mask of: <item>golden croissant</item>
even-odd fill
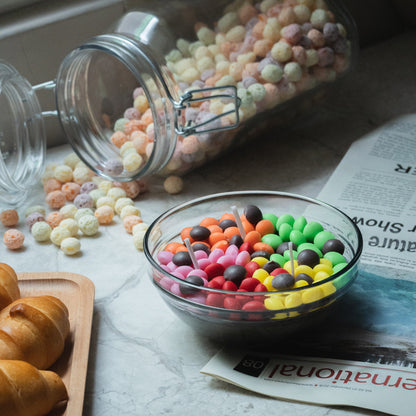
[[[0,360],[0,416],[43,416],[47,414],[60,402],[67,400],[68,396],[66,388],[61,378],[55,372],[39,370],[27,362],[16,360]]]
[[[64,303],[54,296],[45,295],[18,299],[3,309],[0,313],[0,359],[27,361],[39,369],[49,368],[59,357],[63,352],[70,327],[67,308]]]
[[[5,307],[20,297],[20,293],[17,276],[13,268],[5,263],[0,263],[0,311]]]

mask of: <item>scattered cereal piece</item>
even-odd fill
[[[113,220],[114,216],[114,211],[112,207],[107,205],[103,205],[96,209],[95,213],[94,214],[96,218],[97,218],[100,225],[106,225],[110,224]]]
[[[94,204],[94,201],[90,194],[84,193],[76,196],[76,198],[74,200],[74,204],[78,209],[83,208],[93,208]]]
[[[149,224],[142,222],[143,223],[139,223],[133,226],[132,233],[133,235],[139,232],[143,231],[147,231],[148,227],[149,229]]]
[[[114,209],[115,207],[116,202],[113,198],[106,196],[102,197],[100,197],[96,202],[96,207],[98,208],[102,206],[107,205]]]
[[[182,178],[178,176],[173,175],[166,178],[163,185],[166,192],[170,194],[176,194],[180,193],[183,189],[183,182]]]
[[[123,198],[119,198],[116,202],[114,208],[115,212],[119,215],[121,215],[122,209],[127,206],[134,206],[134,201],[130,198],[125,197]]]
[[[19,220],[19,216],[16,210],[14,209],[7,209],[9,210],[5,210],[0,213],[0,220],[4,226],[8,227],[15,226],[18,224]]]
[[[109,190],[107,193],[107,197],[108,197],[112,198],[117,201],[119,198],[123,198],[126,197],[126,193],[124,189],[118,187],[114,187],[110,189]]]
[[[62,183],[55,178],[53,178],[55,177],[48,179],[44,185],[44,192],[47,194],[53,191],[61,190],[62,184]]]
[[[138,231],[134,234],[133,235],[133,243],[136,249],[142,251],[143,249],[143,243],[146,232],[145,230],[140,230],[142,231]]]
[[[27,208],[25,212],[25,217],[26,217],[32,213],[34,212],[38,212],[45,216],[46,215],[46,211],[44,207],[40,205],[35,205]]]
[[[62,241],[60,245],[61,250],[67,255],[72,255],[76,254],[80,251],[81,247],[81,243],[80,242],[77,238],[73,237],[69,237],[62,240]]]
[[[51,208],[58,209],[62,207],[66,204],[66,199],[65,195],[62,191],[58,190],[54,190],[56,191],[49,192],[46,197],[46,201]]]
[[[137,216],[141,216],[141,214],[140,210],[136,206],[130,205],[125,205],[121,210],[121,211],[119,215],[122,220],[127,216],[132,215]]]
[[[66,199],[69,201],[73,201],[75,198],[80,192],[81,186],[78,184],[74,182],[68,182],[64,184],[63,183],[61,190],[65,195]]]
[[[44,242],[49,240],[52,229],[50,225],[45,221],[40,221],[33,224],[31,231],[31,233],[34,238],[37,242]]]
[[[78,235],[79,227],[78,223],[75,219],[71,218],[67,218],[63,220],[62,220],[58,227],[62,227],[68,229],[72,237],[76,237]]]
[[[123,225],[126,231],[130,234],[132,234],[132,228],[137,224],[142,222],[142,218],[136,215],[128,215],[124,217],[123,221]]]
[[[60,208],[59,212],[65,217],[63,218],[74,218],[75,215],[78,210],[78,208],[74,205],[76,204],[68,204],[61,208]]]
[[[41,213],[35,212],[26,217],[25,222],[29,229],[30,232],[31,230],[31,229],[35,223],[41,221],[45,221],[45,218]]]
[[[23,246],[24,238],[25,240],[24,234],[20,231],[16,229],[9,229],[4,233],[3,240],[6,247],[12,250],[16,250],[21,248]]]
[[[78,220],[78,224],[80,229],[83,233],[84,234],[88,236],[92,236],[98,233],[99,229],[99,222],[97,218],[93,215],[84,215]]]
[[[75,167],[80,160],[80,159],[76,153],[73,152],[69,154],[64,158],[64,164],[68,166],[73,170],[75,169]]]
[[[56,179],[61,182],[64,183],[72,181],[73,177],[73,172],[72,168],[64,164],[65,165],[58,165],[55,169],[54,174]]]
[[[52,243],[58,246],[60,246],[61,242],[66,238],[72,237],[71,236],[71,234],[68,228],[58,226],[54,228],[53,228],[50,234],[50,239]]]
[[[94,213],[92,209],[88,208],[81,208],[79,209],[78,209],[74,216],[74,219],[78,222],[81,217],[85,215],[94,215]]]
[[[59,212],[50,212],[46,217],[46,222],[52,227],[50,228],[55,228],[59,226],[60,222],[65,218],[63,214]]]

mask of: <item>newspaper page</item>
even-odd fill
[[[352,145],[318,197],[344,211],[353,219],[363,234],[364,248],[358,276],[350,290],[337,305],[323,325],[306,334],[286,339],[280,348],[269,351],[262,345],[250,350],[236,351],[232,347],[221,350],[202,368],[201,372],[256,392],[275,397],[327,405],[348,405],[371,409],[395,415],[408,416],[415,414],[416,400],[416,209],[416,115],[409,115],[396,120],[357,141]]]

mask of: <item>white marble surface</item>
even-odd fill
[[[0,258],[20,272],[66,271],[85,275],[94,282],[96,291],[84,410],[84,416],[183,415],[197,414],[234,416],[267,414],[274,415],[366,415],[375,413],[368,410],[354,408],[328,407],[271,399],[201,375],[199,371],[221,346],[196,334],[173,314],[158,295],[147,274],[145,255],[134,248],[131,236],[126,233],[120,223],[101,228],[99,236],[81,239],[82,253],[70,258],[52,244],[38,244],[27,234],[24,250],[13,252],[1,247]],[[160,181],[152,179],[151,190],[137,199],[136,204],[141,210],[144,221],[149,223],[169,207],[193,198],[215,192],[250,189],[269,189],[294,192],[310,196],[316,196],[351,143],[367,132],[397,115],[416,111],[415,59],[409,52],[416,39],[415,33],[410,33],[363,51],[357,71],[316,114],[306,122],[289,131],[270,125],[259,130],[258,138],[249,144],[186,176],[184,192],[172,197],[164,192]],[[60,162],[70,150],[68,146],[48,150],[48,162]],[[29,203],[44,203],[44,195],[40,184]]]

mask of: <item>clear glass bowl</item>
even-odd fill
[[[293,194],[269,191],[247,191],[216,194],[193,200],[173,208],[163,214],[153,222],[146,234],[144,244],[144,252],[150,264],[150,276],[157,290],[169,307],[184,321],[200,333],[213,339],[229,342],[257,342],[261,340],[277,340],[286,335],[311,328],[325,317],[332,308],[329,308],[346,293],[357,276],[359,260],[363,247],[361,232],[348,216],[336,208],[321,201]],[[264,212],[273,213],[279,217],[284,214],[290,214],[294,217],[304,216],[308,222],[315,221],[320,223],[324,229],[333,233],[336,238],[342,241],[345,247],[344,256],[348,264],[340,271],[325,279],[311,285],[282,291],[266,292],[238,292],[244,303],[253,300],[264,301],[269,298],[279,296],[282,301],[282,306],[275,309],[257,310],[234,310],[206,305],[203,300],[210,294],[215,294],[224,298],[228,296],[236,296],[236,292],[212,289],[208,287],[195,286],[173,275],[162,268],[157,259],[157,255],[172,241],[181,241],[180,233],[183,228],[198,225],[203,218],[208,217],[220,218],[225,212],[232,212],[231,207],[235,206],[240,214],[249,204],[258,206]],[[198,296],[178,295],[169,290],[166,279],[198,291]],[[284,307],[285,300],[294,294],[301,295],[302,302],[294,307]]]

